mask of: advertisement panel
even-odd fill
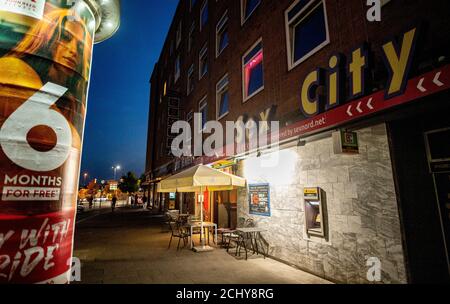
[[[83,1],[49,0],[0,0],[0,7],[0,283],[68,283],[72,256],[73,238],[83,133],[84,127],[95,24],[93,13]]]
[[[249,208],[250,214],[255,215],[266,216],[271,217],[270,202],[270,184],[249,184]]]

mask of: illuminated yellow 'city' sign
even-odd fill
[[[348,77],[348,83],[349,91],[347,95],[347,100],[351,100],[365,95],[368,86],[369,78],[368,74],[370,65],[369,49],[366,43],[351,52],[348,64],[345,65],[345,57],[341,54],[335,54],[330,57],[328,63],[328,67],[326,70],[320,68],[308,74],[304,80],[301,89],[301,110],[308,117],[317,115],[321,111],[321,107],[324,106],[326,111],[343,103],[346,97],[344,93],[344,79]],[[381,48],[381,53],[389,75],[386,86],[386,100],[404,93],[407,84],[408,76],[412,61],[415,49],[415,44],[418,34],[418,28],[416,27],[403,34],[399,42],[392,39],[383,44]],[[317,87],[325,87],[325,94],[318,94]]]

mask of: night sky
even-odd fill
[[[113,38],[94,46],[93,68],[91,78],[81,171],[81,177],[85,172],[89,172],[89,179],[95,178],[108,180],[113,178],[112,166],[118,165],[122,166],[122,170],[118,172],[118,176],[130,171],[134,172],[139,176],[144,172],[145,166],[150,86],[149,81],[153,67],[158,59],[161,50],[177,5],[178,0],[151,1],[145,0],[120,1],[122,6],[121,27]]]

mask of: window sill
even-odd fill
[[[217,118],[216,120],[219,121],[224,118],[229,114],[229,111],[225,113],[218,117]]]
[[[219,52],[216,51],[216,59],[218,59],[223,52],[224,54],[224,52],[228,47],[228,45],[226,46]]]
[[[243,102],[244,103],[248,102],[251,99],[260,93],[264,90],[264,86],[262,87],[249,96],[248,97],[244,97]]]

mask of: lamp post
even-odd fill
[[[119,166],[113,166],[112,168],[114,172],[114,179],[112,180],[116,181],[116,176],[117,170],[120,170],[121,168],[121,166],[117,165]]]
[[[88,173],[84,173],[83,177],[84,175],[84,185],[86,188],[87,184],[86,185],[87,177],[90,175]]]

